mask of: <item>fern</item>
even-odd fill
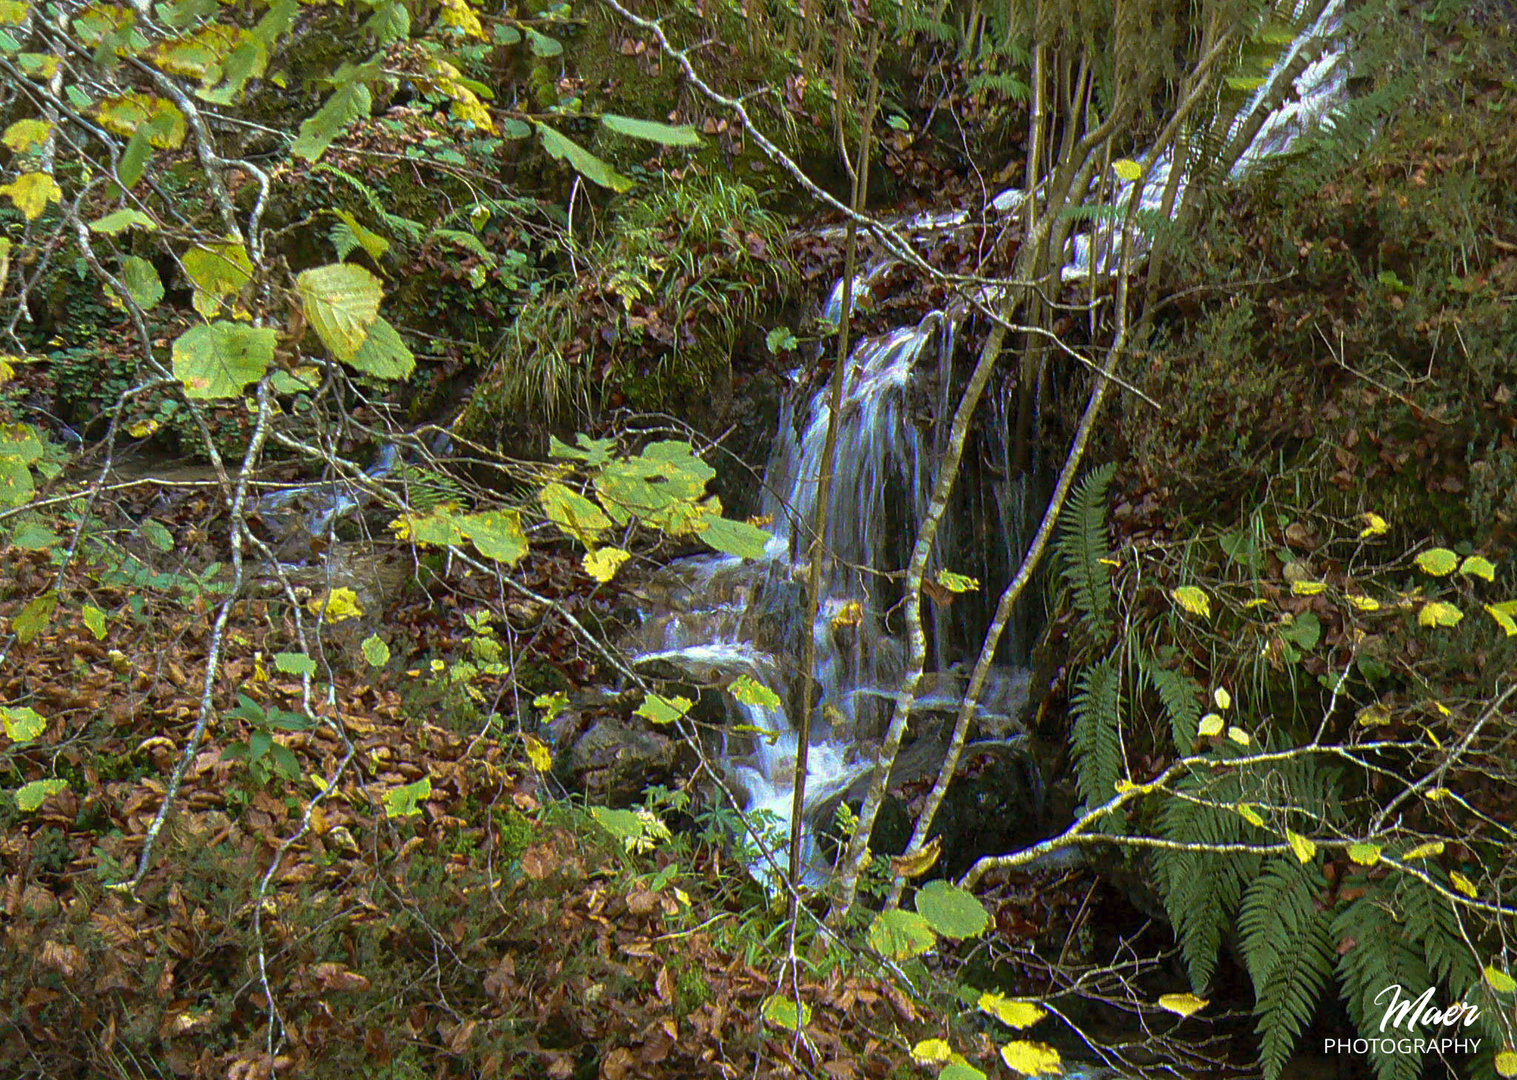
[[[1079,792],[1092,809],[1114,796],[1116,782],[1126,775],[1120,727],[1120,700],[1121,674],[1117,656],[1113,654],[1081,672],[1070,708],[1073,719],[1071,742],[1077,766]],[[1125,826],[1125,817],[1119,811],[1102,822],[1103,831],[1119,831]]]
[[[1161,667],[1156,659],[1140,650],[1138,654],[1140,670],[1157,692],[1170,726],[1175,751],[1181,755],[1189,754],[1194,746],[1202,710],[1199,699],[1204,689],[1194,679],[1180,671]]]
[[[484,259],[493,259],[492,255],[482,242],[473,233],[439,227],[432,230],[428,235],[428,239],[434,238],[454,244]]]
[[[1109,486],[1115,473],[1115,463],[1110,463],[1087,474],[1074,489],[1067,501],[1056,544],[1062,575],[1072,591],[1075,604],[1095,641],[1106,641],[1114,629],[1112,617],[1113,600],[1109,570],[1103,562],[1111,557],[1105,521]]]
[[[1423,954],[1406,925],[1395,916],[1394,883],[1384,881],[1340,911],[1332,923],[1332,939],[1341,943],[1338,972],[1349,1014],[1361,1032],[1377,1031],[1385,1004],[1374,999],[1393,983],[1405,989],[1427,987],[1432,979]],[[1417,1049],[1407,1053],[1383,1052],[1378,1041],[1370,1050],[1378,1080],[1417,1080],[1420,1074],[1422,1053]]]
[[[332,227],[329,233],[329,237],[335,249],[338,262],[346,261],[348,254],[362,246],[352,228],[344,221],[338,221]]]
[[[1244,958],[1255,987],[1257,1031],[1261,1038],[1260,1058],[1266,1080],[1277,1077],[1317,1004],[1321,991],[1333,969],[1333,952],[1326,919],[1315,903],[1327,885],[1316,863],[1304,865],[1291,856],[1272,859],[1261,876],[1249,885],[1238,920]]]
[[[966,89],[969,94],[990,91],[1001,94],[1014,101],[1027,100],[1031,95],[1031,88],[1026,82],[1007,73],[986,73],[973,76],[968,82]]]

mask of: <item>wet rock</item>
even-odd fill
[[[624,807],[641,801],[643,792],[649,785],[675,785],[692,772],[695,764],[692,755],[677,735],[669,735],[630,723],[616,716],[603,716],[593,720],[559,757],[554,770],[555,778],[567,788],[581,792],[593,803],[615,807]]]

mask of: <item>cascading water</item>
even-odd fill
[[[827,388],[785,404],[767,477],[764,512],[772,516],[775,535],[766,560],[752,564],[728,557],[697,557],[671,567],[658,609],[645,612],[642,662],[665,661],[700,681],[725,682],[745,674],[771,688],[782,702],[777,708],[731,701],[739,720],[721,748],[723,763],[742,792],[745,812],[768,811],[788,830],[793,795],[797,734],[790,720],[801,699],[801,643],[808,632],[817,643],[816,702],[806,781],[805,814],[829,803],[872,769],[874,745],[888,717],[902,663],[900,637],[888,614],[899,597],[897,579],[924,515],[953,404],[953,356],[963,309],[932,311],[913,325],[859,340],[847,361],[825,540],[829,554],[818,618],[806,627],[805,576],[830,409]],[[960,505],[944,519],[929,576],[941,568],[977,575],[995,589],[1016,569],[1041,506],[1034,439],[1022,446],[1013,433],[1015,377],[987,395],[977,475],[961,481]],[[1348,75],[1341,46],[1332,45],[1294,81],[1294,97],[1267,116],[1233,173],[1284,151],[1341,102]],[[918,711],[957,707],[954,630],[936,605],[926,606],[930,669],[917,700]],[[1333,0],[1285,51],[1233,128],[1239,131],[1307,43],[1332,37],[1341,22],[1341,0]],[[980,719],[999,718],[1004,735],[1026,676],[1004,667],[982,695]],[[1081,277],[1110,257],[1113,224],[1074,237],[1064,277]],[[964,226],[969,215],[952,210],[903,221],[899,232],[920,238]],[[1162,155],[1139,181],[1142,209],[1160,207],[1173,160]],[[873,297],[898,262],[886,259],[869,267],[851,282],[855,302]],[[986,214],[1009,213],[1020,207],[1021,193],[1008,190],[989,202]],[[839,281],[823,307],[823,317],[836,322],[842,306],[843,282]],[[808,843],[809,877],[820,880],[827,869]],[[1121,185],[1112,201],[1126,206],[1134,181]],[[984,620],[967,619],[959,629],[978,633]],[[965,637],[956,650],[971,655],[976,642]],[[1020,649],[1013,626],[1007,655]],[[965,564],[944,567],[943,552]],[[1035,407],[1043,387],[1029,387]]]

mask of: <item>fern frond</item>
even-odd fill
[[[1239,916],[1243,956],[1254,985],[1261,1047],[1260,1056],[1266,1080],[1274,1080],[1293,1050],[1300,1032],[1310,1019],[1334,964],[1326,919],[1315,903],[1327,884],[1315,862],[1304,865],[1293,857],[1278,857],[1267,862],[1263,873],[1248,886]]]
[[[1393,886],[1382,884],[1339,911],[1332,924],[1332,939],[1340,944],[1338,972],[1349,1014],[1361,1032],[1378,1030],[1385,1003],[1374,999],[1393,984],[1416,993],[1430,984],[1431,975],[1424,960],[1423,950],[1418,947],[1406,925],[1396,917],[1393,902]],[[1422,1052],[1413,1048],[1407,1053],[1383,1052],[1379,1042],[1372,1044],[1371,1055],[1378,1080],[1418,1080],[1421,1070]]]
[[[329,237],[336,251],[337,262],[345,261],[348,255],[362,245],[351,227],[345,221],[339,221],[332,226]]]
[[[1058,537],[1055,544],[1061,567],[1061,573],[1073,593],[1075,603],[1094,639],[1099,642],[1108,639],[1113,631],[1112,615],[1113,599],[1108,567],[1101,561],[1111,558],[1106,523],[1108,490],[1115,473],[1115,463],[1109,463],[1086,475],[1073,490],[1066,503]]]
[[[458,230],[443,228],[435,228],[429,235],[429,239],[434,238],[454,244],[484,259],[492,258],[491,254],[478,237],[471,233]]]
[[[1088,806],[1092,808],[1113,798],[1116,782],[1127,774],[1120,729],[1120,701],[1121,675],[1118,657],[1114,654],[1081,672],[1069,709],[1072,716],[1071,743],[1076,761],[1078,787]],[[1119,812],[1103,821],[1104,831],[1121,830],[1126,818]]]
[[[1261,1039],[1260,1060],[1266,1080],[1276,1080],[1296,1046],[1301,1031],[1311,1019],[1333,967],[1333,952],[1325,917],[1313,908],[1308,923],[1297,936],[1289,940],[1287,961],[1277,965],[1259,992],[1256,1002],[1256,1012],[1259,1018],[1256,1030]]]
[[[1202,709],[1199,701],[1204,690],[1193,678],[1178,670],[1161,667],[1155,657],[1140,651],[1138,655],[1141,671],[1157,692],[1170,725],[1175,752],[1182,755],[1190,753],[1194,745]]]
[[[991,91],[1001,94],[1012,100],[1018,101],[1025,100],[1031,96],[1031,88],[1025,81],[1006,73],[985,73],[971,77],[966,88],[968,93]]]

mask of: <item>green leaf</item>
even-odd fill
[[[421,813],[420,803],[431,795],[432,790],[430,776],[424,776],[421,780],[392,789],[384,794],[383,801],[386,816],[390,818],[414,816]]]
[[[460,519],[460,529],[483,556],[514,567],[528,552],[528,543],[522,528],[519,511],[514,510],[495,510],[470,514]]]
[[[316,674],[317,668],[315,661],[310,657],[302,653],[281,652],[276,654],[274,658],[277,670],[284,673],[304,676]]]
[[[1415,560],[1417,566],[1427,573],[1434,576],[1445,576],[1454,572],[1459,563],[1458,556],[1451,550],[1444,548],[1433,548],[1419,554]]]
[[[554,129],[539,122],[534,122],[546,151],[554,159],[564,161],[587,179],[599,185],[620,193],[628,191],[635,185],[634,181],[618,172],[606,162]]]
[[[665,697],[659,694],[650,692],[634,714],[645,718],[656,724],[667,724],[675,722],[685,716],[695,703],[682,696]]]
[[[770,533],[747,523],[725,518],[716,518],[700,532],[702,540],[716,551],[749,559],[761,559],[766,557],[768,544],[772,537]]]
[[[253,327],[223,320],[190,328],[173,343],[172,353],[174,374],[185,387],[187,396],[199,400],[239,397],[247,385],[263,377],[274,357],[277,331],[269,327]]]
[[[45,146],[53,130],[53,125],[49,122],[32,118],[25,118],[16,121],[7,127],[0,141],[17,153],[26,153]]]
[[[361,70],[345,63],[334,79],[339,85],[332,95],[314,115],[302,122],[298,135],[291,149],[291,154],[313,162],[320,158],[345,126],[355,120],[369,115],[372,105],[372,96],[369,88],[359,75]]]
[[[764,1000],[761,1010],[761,1015],[766,1024],[790,1031],[798,1031],[811,1020],[810,1008],[803,1001],[798,1011],[794,997],[775,993]]]
[[[749,676],[744,675],[737,678],[728,688],[735,698],[743,704],[771,709],[778,709],[782,703],[778,694]]]
[[[61,539],[58,534],[38,522],[28,521],[18,526],[11,538],[11,542],[16,546],[27,550],[40,551],[49,549]]]
[[[937,936],[925,918],[918,913],[897,909],[878,914],[868,930],[868,941],[871,947],[889,959],[900,961],[919,955],[935,947]]]
[[[630,137],[676,147],[696,147],[701,145],[701,141],[694,128],[688,125],[674,126],[657,122],[630,118],[614,114],[606,114],[601,117],[601,122],[607,129]]]
[[[0,707],[0,722],[7,736],[17,744],[29,742],[39,737],[45,732],[47,725],[46,719],[29,707]]]
[[[194,246],[181,257],[181,265],[195,288],[192,304],[196,311],[208,319],[219,315],[222,302],[236,297],[251,279],[253,270],[251,259],[241,243],[220,243]]]
[[[82,610],[83,618],[87,627],[97,640],[103,640],[107,632],[107,618],[104,611],[91,605],[84,605]]]
[[[766,338],[766,346],[772,354],[777,354],[794,349],[798,345],[798,340],[792,332],[786,327],[776,327],[768,331]]]
[[[415,358],[391,323],[382,317],[376,317],[368,329],[368,334],[356,355],[348,361],[353,368],[375,378],[397,380],[409,377],[415,369]]]
[[[986,1074],[977,1068],[964,1062],[955,1062],[948,1065],[939,1073],[938,1080],[986,1080]]]
[[[173,535],[164,525],[152,518],[144,518],[139,522],[139,527],[144,536],[153,547],[160,552],[167,552],[173,550],[175,543]]]
[[[377,635],[371,635],[362,642],[360,647],[365,660],[371,667],[382,668],[388,663],[391,657],[390,649],[386,642]]]
[[[532,53],[541,58],[550,58],[560,55],[563,50],[562,44],[556,39],[541,33],[529,27],[523,27],[528,39]]]
[[[963,575],[946,570],[939,570],[936,580],[938,584],[954,593],[961,593],[978,590],[981,586],[979,579]]]
[[[378,278],[360,265],[338,263],[304,271],[297,276],[296,287],[308,320],[334,356],[345,362],[355,362],[360,350],[371,336],[370,328],[376,325],[383,289]]]
[[[555,436],[550,435],[549,451],[550,457],[585,461],[590,467],[599,467],[609,462],[616,443],[611,439],[592,439],[584,433],[577,433],[576,438],[578,448],[568,446]]]
[[[12,628],[18,640],[23,644],[28,644],[33,640],[47,627],[58,604],[58,594],[54,592],[47,592],[30,600],[14,618]]]
[[[932,880],[918,890],[915,899],[915,908],[936,932],[945,937],[956,939],[978,937],[990,926],[990,917],[981,901],[970,892],[943,880]]]
[[[68,788],[68,781],[61,779],[47,779],[30,782],[19,789],[14,794],[17,807],[24,812],[32,812],[38,809],[47,798]]]
[[[1494,581],[1495,567],[1490,561],[1480,556],[1469,556],[1463,560],[1459,568],[1459,573],[1468,576],[1477,576],[1489,582]]]
[[[137,130],[129,140],[117,166],[117,176],[125,189],[130,190],[140,181],[154,152],[146,127]]]
[[[612,523],[596,505],[562,484],[550,483],[539,492],[538,498],[546,514],[562,531],[588,545],[593,544],[598,538],[601,531],[610,527]]]
[[[164,298],[165,290],[157,271],[151,262],[136,255],[127,257],[122,261],[121,272],[121,280],[134,301],[145,311],[153,309]]]
[[[387,254],[390,248],[390,241],[369,229],[359,222],[353,214],[345,210],[336,210],[336,214],[351,232],[355,242],[377,263]],[[338,257],[345,258],[345,252]]]
[[[146,231],[155,231],[159,226],[150,216],[136,209],[124,208],[107,215],[89,224],[90,231],[105,235],[113,235],[129,228],[140,228]]]
[[[1510,614],[1503,610],[1502,605],[1485,605],[1484,609],[1498,625],[1507,637],[1517,636],[1517,620]]]

